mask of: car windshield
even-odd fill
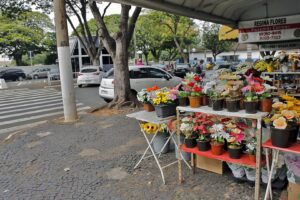
[[[111,69],[105,73],[104,78],[113,78],[114,74],[114,72],[113,68]]]
[[[81,72],[84,73],[90,73],[97,72],[97,69],[93,68],[84,68],[86,69],[82,69]]]

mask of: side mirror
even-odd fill
[[[169,81],[171,77],[170,76],[166,74],[166,75],[163,76],[164,79],[168,81],[168,79]]]

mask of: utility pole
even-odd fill
[[[77,118],[77,111],[75,97],[75,93],[73,83],[73,78],[71,60],[70,50],[66,16],[65,0],[54,0],[55,25],[56,29],[57,48],[59,65],[61,83],[61,87],[63,102],[64,114],[64,118],[66,122],[75,121]]]

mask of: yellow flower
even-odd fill
[[[273,121],[283,116],[280,114],[274,114],[270,120]]]
[[[292,119],[296,116],[295,115],[294,111],[290,110],[284,110],[280,112],[282,113],[281,114],[287,119]]]
[[[280,109],[278,110],[284,109],[288,106],[287,105],[281,102],[277,102],[275,103],[271,106],[275,109]]]
[[[285,129],[287,127],[287,123],[285,118],[283,117],[281,117],[273,121],[273,126],[277,129]]]

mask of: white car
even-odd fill
[[[96,85],[100,85],[100,80],[101,72],[97,66],[88,66],[90,67],[85,67],[81,69],[78,75],[77,79],[77,83],[78,87],[82,87],[82,85],[92,85],[90,84]]]
[[[159,87],[174,87],[179,84],[180,84],[182,79],[178,77],[172,75],[164,70],[161,69],[156,67],[146,66],[129,66],[130,76],[130,81],[131,89],[136,93],[145,88],[150,87],[156,85]],[[114,76],[113,69],[112,69],[106,73],[102,79],[101,84],[99,88],[99,94],[104,100],[108,102],[112,100],[114,97]]]

